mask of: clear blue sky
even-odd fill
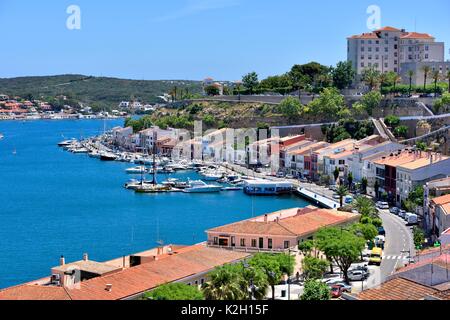
[[[100,76],[110,76],[135,79],[202,79],[209,76],[219,80],[238,80],[245,72],[256,71],[261,77],[286,72],[293,64],[314,61],[329,65],[346,59],[346,36],[368,31],[366,25],[368,5],[376,4],[381,8],[382,24],[415,31],[431,33],[440,41],[446,42],[446,57],[449,58],[448,49],[450,45],[450,2],[446,0],[347,0],[343,1],[325,0],[196,0],[70,0],[0,0],[0,31],[2,42],[0,53],[0,77],[73,73]],[[66,29],[67,7],[73,3],[81,8],[81,30],[70,30]]]

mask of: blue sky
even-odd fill
[[[366,11],[369,5],[378,5],[381,9],[382,24],[415,31],[431,33],[440,41],[446,42],[446,57],[450,58],[448,51],[450,44],[450,2],[446,0],[419,1],[415,0],[347,0],[343,1],[323,0],[132,0],[126,1],[88,0],[0,0],[0,33],[3,45],[0,51],[0,77],[73,73],[100,76],[110,76],[135,79],[189,79],[198,80],[210,76],[219,80],[238,80],[245,72],[256,71],[261,77],[286,72],[294,64],[315,60],[328,66],[346,58],[346,36],[368,31],[366,25],[368,15]],[[67,7],[73,4],[81,8],[81,30],[66,29]]]

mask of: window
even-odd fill
[[[252,239],[251,244],[252,247],[255,248],[257,247],[257,240],[256,239]]]
[[[376,44],[379,44],[379,40],[376,40]]]
[[[372,52],[372,48],[370,46],[368,49],[369,52]]]
[[[214,241],[213,239],[214,243],[214,245],[218,245],[219,241],[218,242],[218,237],[214,237]]]
[[[425,54],[425,59],[428,59],[429,57],[429,55],[427,54]]]
[[[290,247],[290,241],[284,241],[284,249],[289,249]]]
[[[379,52],[379,47],[376,47],[376,52]]]
[[[241,247],[245,247],[246,246],[246,242],[245,239],[241,239],[240,241],[240,245]]]
[[[372,40],[369,40],[368,43],[371,44],[372,44]]]
[[[339,165],[345,165],[345,160],[339,160]]]
[[[427,46],[429,45],[425,46],[425,51],[429,51],[429,46]]]
[[[388,47],[385,47],[385,52],[388,52]]]
[[[361,62],[361,67],[364,68],[365,66],[364,62]]]
[[[365,50],[365,48],[363,47],[361,47],[361,52],[364,52]]]
[[[272,249],[273,247],[273,239],[268,239],[268,249]]]

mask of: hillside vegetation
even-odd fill
[[[135,99],[147,103],[156,103],[162,101],[157,97],[170,92],[176,87],[179,91],[183,90],[193,94],[201,92],[201,82],[195,81],[185,81],[175,80],[171,81],[157,80],[130,80],[114,78],[100,77],[95,77],[80,75],[59,75],[57,76],[29,77],[9,78],[0,78],[0,93],[12,96],[18,96],[39,99],[64,95],[72,99],[88,104],[94,103],[106,107],[113,107],[122,101],[127,101]]]

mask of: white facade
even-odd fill
[[[386,27],[376,31],[353,36],[348,38],[348,61],[351,61],[358,75],[362,74],[365,69],[370,68],[374,68],[382,73],[392,71],[397,73],[401,73],[401,66],[403,63],[420,62],[440,62],[444,61],[445,46],[443,42],[435,42],[435,38],[425,33],[408,32],[403,29],[398,29],[390,27]]]

